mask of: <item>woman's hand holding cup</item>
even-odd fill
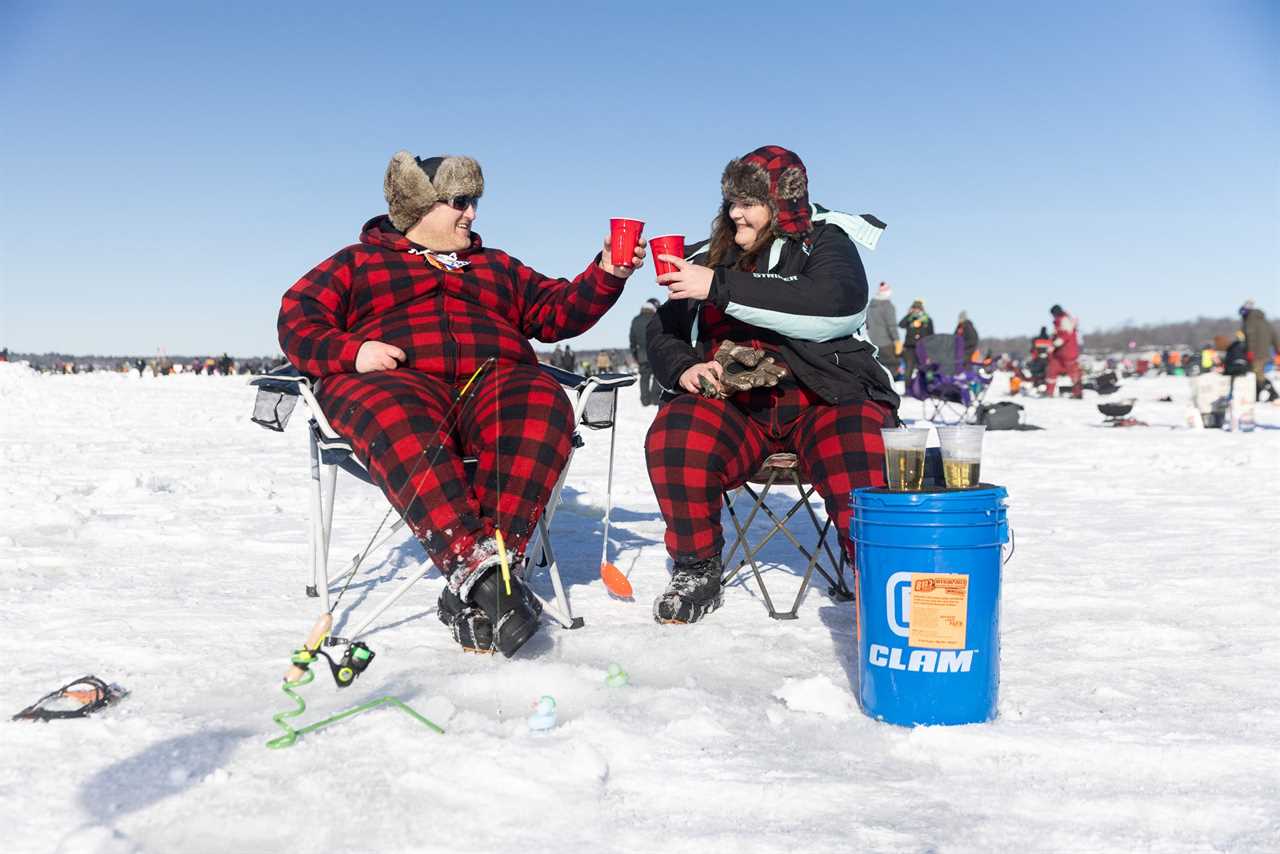
[[[658,283],[668,287],[670,299],[688,299],[705,300],[709,294],[714,273],[711,268],[693,264],[679,257],[670,255],[658,255],[659,260],[674,266],[675,270],[658,276]]]

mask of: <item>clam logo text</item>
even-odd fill
[[[945,673],[970,672],[976,649],[956,650],[913,649],[909,651],[899,648],[893,648],[879,644],[871,644],[868,651],[868,661],[873,666],[902,671],[936,673]]]

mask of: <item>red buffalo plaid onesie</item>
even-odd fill
[[[594,261],[573,281],[546,277],[501,251],[483,247],[478,234],[453,264],[442,265],[408,240],[384,214],[365,224],[359,243],[343,249],[303,276],[283,297],[278,326],[282,350],[300,371],[318,379],[317,397],[332,426],[351,442],[372,476],[444,572],[449,576],[477,541],[499,527],[512,553],[521,552],[567,459],[573,428],[571,406],[558,384],[540,371],[529,337],[549,342],[584,333],[612,306],[622,292],[624,281],[607,273]],[[362,342],[376,340],[402,348],[407,359],[395,370],[356,373],[355,358]],[[447,436],[438,432],[461,387],[490,356],[497,358],[453,417]],[[462,457],[478,457],[474,479],[465,476]]]

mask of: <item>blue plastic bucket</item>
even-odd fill
[[[863,488],[853,491],[851,536],[856,546],[859,676],[858,699],[866,715],[897,725],[976,723],[991,720],[996,716],[999,679],[999,617],[1002,546],[1009,541],[1004,487],[984,485],[973,489],[927,488],[919,492],[892,492],[882,488]]]

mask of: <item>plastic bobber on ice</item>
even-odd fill
[[[530,731],[546,731],[555,727],[557,722],[556,705],[554,698],[548,695],[543,695],[534,705],[534,713],[528,718],[528,727]]]
[[[609,664],[605,681],[608,686],[613,687],[619,687],[626,686],[629,682],[629,677],[625,670],[622,669],[620,665],[615,662]]]

